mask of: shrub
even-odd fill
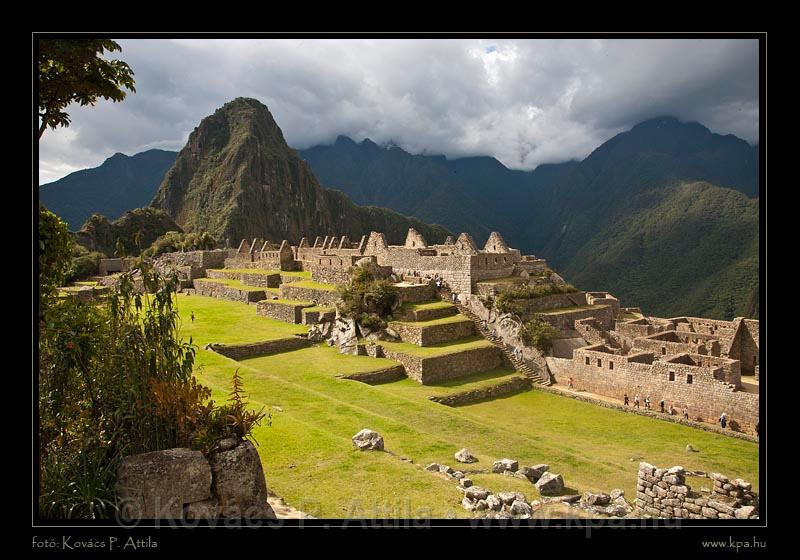
[[[69,269],[66,275],[65,281],[70,282],[91,276],[99,273],[99,268],[100,260],[106,256],[101,253],[88,251],[78,256],[73,256]]]
[[[543,353],[549,352],[552,347],[553,340],[558,336],[558,331],[548,323],[537,318],[535,318],[523,324],[520,330],[520,337],[525,345],[534,347]]]
[[[57,287],[62,286],[70,266],[70,258],[72,243],[67,226],[64,222],[53,213],[40,206],[38,227],[39,255],[39,279],[40,293],[43,299],[39,305],[48,303],[54,294]]]
[[[339,287],[338,294],[341,300],[339,311],[343,316],[353,318],[367,328],[382,328],[386,326],[383,319],[389,315],[397,304],[399,296],[397,289],[387,280],[381,277],[381,271],[371,263],[354,267],[351,273],[351,281],[349,285]]]

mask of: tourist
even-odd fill
[[[624,404],[625,406],[629,406],[629,398],[626,392],[624,395]]]
[[[646,396],[645,399],[645,408],[648,410],[650,410],[651,406],[651,401],[649,396]]]
[[[668,413],[670,416],[674,415],[674,409],[672,404],[671,401],[668,405]]]
[[[662,414],[665,413],[665,402],[663,398],[660,401],[660,410]]]
[[[723,412],[720,417],[719,420],[720,426],[724,429],[726,428],[727,424],[727,416],[725,412]]]
[[[684,406],[683,411],[683,417],[685,420],[689,420],[689,416],[688,409],[686,406]]]
[[[568,383],[568,387],[571,389],[575,388],[574,387],[573,377],[569,377]]]
[[[640,397],[638,393],[637,393],[634,398],[634,407],[639,408],[640,408]]]
[[[757,421],[755,425],[755,433],[758,437],[759,435],[759,421]]]

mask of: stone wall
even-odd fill
[[[339,378],[357,381],[372,385],[390,382],[405,378],[407,373],[402,365],[397,365],[368,372],[362,372],[344,375],[344,374],[337,375]]]
[[[125,457],[118,468],[116,492],[120,500],[122,518],[129,520],[154,519],[213,519],[220,518],[277,519],[267,500],[268,492],[259,456],[252,443],[231,438],[219,443],[219,449],[208,459],[201,452],[183,448],[171,449]]]
[[[229,253],[227,250],[221,249],[216,250],[205,250],[181,252],[164,253],[155,259],[154,265],[157,270],[161,270],[171,266],[178,267],[191,267],[191,274],[188,279],[199,278],[205,276],[208,269],[218,268],[222,268]]]
[[[412,323],[408,323],[392,321],[388,324],[400,337],[403,341],[420,346],[429,346],[458,339],[476,335],[474,324],[465,317],[463,321],[445,323],[425,326]]]
[[[197,295],[212,297],[222,299],[247,303],[260,301],[266,299],[266,292],[261,290],[248,291],[209,280],[201,279],[194,279],[194,286]]]
[[[446,307],[443,307],[428,309],[407,310],[399,309],[393,313],[393,317],[399,321],[406,321],[419,322],[428,321],[455,315],[458,311],[455,306],[450,306]]]
[[[241,360],[252,357],[274,354],[311,346],[311,344],[307,338],[295,336],[286,338],[242,344],[225,344],[213,343],[208,345],[207,348],[219,354],[235,360]]]
[[[248,286],[274,288],[280,287],[281,282],[281,276],[278,272],[271,274],[239,272],[233,272],[229,270],[219,270],[209,269],[206,272],[208,278],[234,279],[239,281]]]
[[[336,290],[329,290],[319,289],[297,286],[293,283],[281,285],[280,290],[281,298],[286,299],[300,301],[315,302],[321,306],[334,307],[341,301]]]
[[[584,292],[574,292],[576,293],[558,294],[528,299],[520,299],[514,300],[522,306],[522,310],[519,314],[523,320],[530,320],[536,313],[556,309],[566,308],[586,305],[586,297]]]
[[[669,469],[660,469],[642,461],[639,467],[637,481],[637,495],[635,503],[638,514],[654,517],[675,519],[749,519],[758,518],[759,513],[758,509],[759,501],[757,494],[752,491],[751,484],[740,479],[731,482],[727,477],[714,472],[709,476],[714,482],[714,487],[707,496],[693,490],[685,484],[686,471],[680,465]]]
[[[336,313],[335,309],[320,310],[319,308],[305,308],[301,310],[302,324],[307,325],[312,325],[324,322],[331,322],[335,319]]]
[[[302,318],[302,308],[315,306],[310,302],[288,302],[277,300],[263,300],[256,303],[256,314],[293,324],[301,324]]]
[[[434,286],[426,283],[422,284],[414,284],[406,283],[397,286],[400,304],[407,303],[417,303],[429,301],[436,298],[436,292]]]
[[[395,351],[382,347],[382,351],[377,354],[399,362],[404,366],[407,376],[423,384],[433,384],[496,368],[503,365],[503,355],[495,346],[486,346],[438,356],[426,357]]]
[[[444,396],[432,396],[428,398],[435,402],[449,406],[460,406],[518,393],[524,391],[530,390],[532,386],[530,379],[520,376],[514,376],[509,379],[500,383],[486,387],[452,394]]]
[[[721,368],[702,367],[671,361],[654,361],[652,354],[642,353],[623,355],[613,353],[611,349],[596,345],[575,350],[569,367],[553,373],[559,383],[566,385],[565,375],[572,377],[576,388],[619,399],[627,392],[632,404],[634,394],[639,394],[643,402],[645,396],[649,396],[654,406],[663,398],[667,403],[672,402],[677,414],[682,414],[683,407],[687,406],[690,418],[714,423],[723,411],[727,413],[731,426],[752,432],[759,417],[759,396],[755,394],[736,390],[735,386],[715,376],[725,377]]]
[[[577,321],[585,319],[593,319],[600,329],[606,330],[610,329],[613,324],[613,308],[607,305],[600,305],[585,309],[581,309],[552,314],[541,314],[533,313],[536,317],[546,322],[561,331],[568,330],[579,330],[576,326]]]

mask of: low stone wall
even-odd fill
[[[403,341],[420,346],[430,346],[440,343],[452,341],[467,337],[474,336],[476,333],[474,323],[465,317],[463,321],[424,326],[412,323],[408,323],[392,321],[388,324],[400,337]]]
[[[400,303],[418,303],[432,300],[436,298],[435,288],[429,284],[411,284],[407,285],[396,286],[398,290],[399,298]]]
[[[331,322],[335,320],[336,313],[335,309],[330,309],[325,311],[315,310],[311,308],[305,308],[301,310],[302,324],[307,325],[312,325],[324,322]]]
[[[449,406],[460,406],[518,393],[524,391],[530,390],[532,386],[530,379],[520,376],[515,376],[507,380],[494,385],[474,390],[456,393],[445,396],[432,396],[428,398],[435,402]]]
[[[587,305],[585,292],[573,292],[575,293],[557,294],[536,298],[515,300],[520,304],[523,310],[519,314],[522,320],[530,320],[536,313],[554,309],[564,308]]]
[[[129,520],[154,519],[213,519],[220,518],[277,519],[268,501],[268,491],[259,455],[252,443],[231,438],[219,442],[219,449],[208,459],[201,452],[183,448],[171,449],[126,457],[122,461],[118,470],[116,493],[120,500],[122,518]]]
[[[611,306],[605,305],[600,305],[585,309],[581,309],[553,314],[535,314],[538,318],[550,324],[560,330],[577,330],[581,332],[577,325],[578,321],[589,319],[594,319],[599,327],[605,330],[609,330],[613,325],[613,310]]]
[[[240,280],[243,284],[250,286],[272,288],[276,288],[280,286],[281,282],[281,275],[278,273],[271,274],[249,273],[236,272],[224,270],[206,270],[207,277],[212,279],[217,278]]]
[[[293,324],[301,324],[302,318],[302,309],[308,307],[312,307],[315,305],[310,302],[284,302],[277,300],[263,300],[256,303],[256,314]]]
[[[400,362],[404,366],[407,376],[423,384],[432,384],[453,379],[503,366],[503,355],[495,346],[486,346],[439,356],[425,357],[390,350],[383,347],[375,354]],[[367,352],[371,350],[368,345]]]
[[[222,344],[212,343],[207,346],[208,349],[232,359],[237,360],[245,359],[250,357],[267,355],[285,352],[306,347],[311,346],[311,342],[307,338],[296,336],[286,338],[243,344]]]
[[[758,496],[752,491],[751,484],[741,479],[732,482],[726,477],[717,473],[709,475],[714,482],[714,487],[708,496],[695,492],[685,484],[685,470],[679,466],[668,469],[660,469],[642,461],[639,467],[637,483],[637,496],[635,502],[638,513],[654,517],[667,518],[712,519],[747,519],[758,518]]]
[[[336,376],[340,378],[357,381],[372,385],[395,381],[406,377],[406,372],[402,365],[398,365],[369,372],[363,372],[346,375],[342,374]]]
[[[311,301],[323,306],[335,307],[340,300],[337,292],[335,291],[303,287],[298,287],[290,283],[288,284],[282,284],[280,287],[281,298],[285,299],[301,301]]]
[[[399,309],[395,312],[393,314],[396,320],[401,321],[420,322],[433,320],[452,316],[458,313],[458,309],[454,306],[449,307],[413,310],[405,310]]]
[[[260,301],[266,299],[266,292],[261,290],[253,291],[244,290],[209,280],[197,279],[194,282],[194,287],[197,295],[200,295],[222,299],[247,303]]]

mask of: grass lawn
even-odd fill
[[[436,319],[425,321],[397,321],[398,323],[416,326],[419,327],[433,326],[447,324],[465,322],[471,322],[470,319],[462,315],[458,314],[452,316]]]
[[[314,306],[312,307],[305,308],[306,313],[307,312],[317,312],[322,313],[331,312],[335,312],[335,308],[331,307],[318,306]]]
[[[394,351],[424,357],[430,357],[444,355],[471,349],[492,346],[492,343],[482,337],[476,336],[474,337],[469,337],[425,347],[421,347],[414,344],[402,342],[382,341],[379,344],[385,348]]]
[[[553,471],[562,474],[568,487],[577,491],[608,491],[619,486],[632,499],[640,459],[662,467],[681,465],[690,470],[719,471],[731,477],[742,477],[757,486],[758,444],[610,409],[535,390],[500,399],[452,409],[426,399],[432,388],[406,380],[372,386],[336,378],[336,374],[370,371],[394,362],[366,357],[339,355],[335,348],[320,345],[275,355],[252,358],[239,363],[208,351],[198,350],[195,370],[200,381],[213,388],[215,400],[225,400],[233,371],[239,366],[252,405],[272,407],[272,425],[258,427],[255,432],[269,487],[292,505],[319,517],[423,517],[470,516],[460,505],[462,495],[452,482],[421,469],[433,461],[468,470],[489,470],[493,461],[507,456],[519,460],[521,465],[548,463]],[[252,305],[181,294],[178,301],[183,320],[183,334],[200,347],[209,342],[243,342],[288,336],[305,328],[256,316]],[[470,478],[493,491],[520,490],[530,499],[538,497],[534,486],[524,481],[499,475],[475,474]],[[389,453],[354,451],[350,437],[366,426],[383,434]],[[460,447],[467,447],[480,459],[478,463],[460,466],[452,456]],[[491,380],[489,371],[466,384]],[[691,443],[699,452],[685,453],[686,443]],[[405,463],[391,453],[410,458],[415,464]]]
[[[208,269],[214,272],[237,274],[248,274],[271,275],[280,274],[280,271],[255,268],[224,268],[222,269]]]
[[[537,311],[536,314],[539,315],[555,315],[567,313],[587,310],[594,309],[594,310],[605,307],[608,307],[608,305],[599,304],[601,305],[588,305],[576,306],[561,308],[557,308],[544,311]]]
[[[426,396],[444,396],[487,387],[507,380],[513,377],[522,375],[511,368],[501,367],[433,385],[422,386],[417,382],[407,378],[392,383],[387,389],[392,393],[398,396],[410,398],[418,398],[421,388]]]
[[[204,282],[222,284],[230,287],[249,292],[254,291],[267,291],[271,292],[277,290],[262,287],[245,285],[240,281],[235,279],[221,278],[203,278],[201,279],[196,279]]]
[[[299,305],[305,306],[308,308],[314,306],[314,302],[285,299],[268,299],[267,301],[271,303],[276,303],[276,304],[296,306]]]
[[[401,306],[401,310],[406,311],[426,310],[451,308],[455,306],[453,304],[443,300],[438,300],[433,302],[413,303],[405,303]]]
[[[336,285],[322,283],[311,280],[300,280],[285,284],[286,286],[330,291],[336,291]]]

